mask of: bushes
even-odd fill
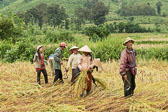
[[[74,41],[74,37],[71,35],[73,34],[67,31],[63,32],[49,31],[48,31],[45,38],[45,41],[47,41],[51,43],[51,42],[54,43],[61,41],[71,42]]]
[[[156,59],[167,60],[168,58],[168,49],[167,51],[168,48],[164,48],[166,47],[162,48],[156,48],[142,49],[137,49],[137,55],[138,53],[137,57],[140,58],[151,59],[155,58]]]
[[[111,33],[117,33],[115,32],[122,33],[138,33],[151,32],[151,30],[150,29],[146,30],[145,28],[141,27],[137,24],[135,24],[131,22],[126,23],[120,22],[118,24],[114,23],[115,24],[108,24],[101,26],[91,26],[84,29],[86,30],[82,31],[88,36],[89,36],[89,40],[91,40],[95,42],[98,40],[102,40],[103,38],[107,38],[110,34]]]
[[[131,6],[130,4],[130,6],[126,5],[127,4],[123,2],[121,7],[119,11],[118,11],[121,16],[136,16],[143,15],[148,16],[152,15],[150,16],[155,16],[156,14],[155,9],[149,5],[145,4],[135,5]]]
[[[35,52],[35,48],[34,50],[32,43],[31,45],[30,42],[25,41],[22,41],[18,42],[14,45],[12,46],[10,50],[8,50],[2,54],[4,54],[4,60],[8,62],[15,62],[17,60],[25,60],[23,61],[29,60],[31,59]]]
[[[112,59],[116,59],[116,60],[120,59],[120,55],[122,51],[124,48],[123,44],[122,46],[123,39],[119,38],[115,37],[117,38],[112,37],[114,38],[108,38],[101,41],[95,42],[97,43],[89,42],[82,42],[77,46],[81,47],[86,44],[90,47],[93,52],[94,57],[102,59],[100,60],[102,61],[107,61]],[[30,42],[31,41],[26,41],[21,41],[16,43],[16,45],[11,45],[4,42],[5,43],[1,43],[0,48],[0,58],[7,62],[14,62],[18,60],[23,61],[30,61],[33,57],[34,53],[35,55],[37,45],[35,46],[33,46]],[[167,47],[163,47],[165,48],[158,48],[140,49],[136,49],[137,51],[137,58],[142,58],[149,59],[153,58],[165,60],[168,58],[168,54]],[[57,46],[45,46],[44,55],[45,53],[45,59],[49,59],[47,58],[52,54],[53,54],[57,47],[59,47],[59,44],[55,45]],[[73,46],[72,45],[68,45],[69,48],[65,49],[63,53],[63,57],[69,58],[69,54],[68,49]]]
[[[104,38],[108,37],[110,33],[110,31],[106,28],[108,27],[102,26],[93,26],[85,28],[84,32],[86,35],[90,37],[89,40],[93,40],[94,42],[98,40],[102,40]]]
[[[95,46],[95,43],[94,46],[91,47],[93,51],[94,56],[97,58],[99,58],[103,61],[105,61],[113,59],[120,59],[120,56],[121,52],[124,48],[122,45],[122,39],[114,38],[108,38],[110,39],[106,39],[101,42],[97,42]]]
[[[11,19],[2,17],[0,17],[0,39],[6,39],[10,37],[11,36],[12,36],[14,29],[14,25]]]
[[[4,42],[4,41],[0,43],[0,58],[3,59],[5,58],[5,53],[12,48],[12,45],[10,43],[6,42]]]

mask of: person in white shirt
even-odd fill
[[[75,70],[77,67],[78,66],[81,55],[78,51],[79,48],[75,46],[73,46],[70,50],[71,54],[72,53],[69,58],[66,70],[67,73],[69,70],[70,65],[72,64],[72,75],[71,82],[74,82],[75,78],[75,74],[76,76],[75,71]]]

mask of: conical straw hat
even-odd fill
[[[84,46],[78,50],[78,51],[91,53],[92,52],[90,48],[86,45]]]
[[[132,43],[136,42],[132,39],[133,38],[127,37],[125,41],[123,43],[124,47],[125,46],[127,42],[131,41]]]

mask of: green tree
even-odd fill
[[[99,1],[97,0],[86,0],[85,4],[84,5],[85,8],[92,9],[94,5]]]
[[[156,10],[149,5],[145,4],[131,6],[129,6],[123,2],[121,7],[119,11],[118,11],[121,16],[133,16],[146,15],[147,16],[152,15],[152,16],[156,15],[155,11]]]
[[[119,33],[123,33],[125,28],[125,24],[122,22],[121,21],[118,25]]]
[[[76,30],[81,30],[81,25],[84,24],[85,24],[85,18],[86,20],[85,16],[85,12],[84,8],[76,8],[74,14],[76,18],[75,18],[73,22],[74,22],[76,26]]]
[[[25,23],[27,24],[31,22],[32,24],[37,23],[38,23],[38,24],[41,30],[44,23],[46,20],[46,16],[47,4],[43,3],[42,3],[38,5],[37,6],[30,9],[25,13]]]
[[[31,22],[31,24],[33,24],[35,19],[36,21],[37,19],[35,17],[33,12],[35,12],[31,9],[29,10],[25,13],[25,20],[24,20],[26,25]]]
[[[28,2],[33,0],[24,0],[24,2]]]
[[[43,24],[46,20],[46,16],[47,4],[43,3],[40,4],[36,6],[34,12],[35,10],[35,18],[39,19],[38,20],[38,24],[41,30],[43,25]]]
[[[109,8],[105,6],[103,2],[97,2],[93,7],[92,12],[93,16],[93,20],[96,25],[103,24],[104,24],[105,20],[106,20],[105,16],[109,13]]]
[[[57,4],[54,4],[50,6],[47,8],[47,21],[50,25],[54,26],[54,29],[57,25],[58,26],[65,20],[67,20],[65,19],[69,16],[66,14],[65,8],[61,7]]]
[[[161,9],[162,5],[163,5],[161,1],[159,1],[156,3],[157,9],[157,11],[160,16],[161,13]]]
[[[66,19],[65,22],[65,29],[67,29],[68,31],[69,27],[69,19]]]
[[[6,39],[12,36],[14,28],[14,25],[11,19],[3,17],[0,17],[0,39]]]

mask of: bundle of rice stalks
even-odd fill
[[[87,71],[85,71],[81,72],[81,73],[76,80],[75,86],[74,90],[75,96],[80,97],[80,95],[86,95],[87,84],[86,81],[87,75]]]
[[[105,83],[103,80],[96,78],[95,77],[95,82],[99,84],[103,89],[106,89],[107,87],[106,81]]]

